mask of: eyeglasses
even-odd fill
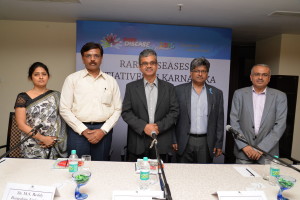
[[[157,65],[157,62],[153,61],[149,62],[151,63],[145,62],[141,63],[140,66],[147,67],[148,65],[153,66]]]
[[[193,73],[197,73],[206,74],[207,72],[207,70],[192,70]]]
[[[266,73],[253,73],[252,75],[255,77],[260,77],[261,76],[265,78],[270,76],[270,74]]]
[[[90,54],[86,54],[85,56],[84,54],[84,57],[89,59],[93,57],[96,59],[98,59],[102,56],[99,54],[93,54],[95,55]]]

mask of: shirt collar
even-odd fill
[[[253,86],[252,85],[252,89],[253,93],[258,94],[266,94],[267,87],[262,91],[264,92],[258,93],[256,92]]]
[[[206,89],[206,84],[204,84],[202,89]],[[192,82],[192,89],[194,89],[194,84]]]
[[[88,71],[86,68],[83,70],[83,77],[82,75],[83,78],[89,76],[93,77]],[[98,75],[95,79],[97,79],[101,77],[104,77],[102,78],[106,79],[106,74],[104,73],[100,70],[99,74]]]
[[[144,77],[143,81],[144,83],[144,87],[145,87],[149,84],[150,84]],[[153,83],[155,87],[156,85],[157,87],[158,83],[157,77],[156,77]]]

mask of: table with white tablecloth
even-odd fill
[[[206,200],[213,199],[217,199],[217,196],[212,194],[218,191],[241,191],[249,189],[264,191],[268,199],[276,199],[276,197],[279,187],[271,185],[260,176],[243,177],[234,167],[241,165],[223,164],[188,164],[166,163],[164,169],[171,191],[172,196],[174,200],[197,200],[201,199]],[[56,186],[61,196],[53,198],[56,200],[70,200],[74,198],[75,183],[72,181],[71,176],[67,169],[53,169],[54,160],[26,159],[5,158],[4,162],[0,163],[0,197],[2,197],[7,183],[30,184],[35,185]],[[135,173],[135,163],[131,162],[110,162],[92,161],[91,166],[92,177],[86,185],[81,187],[80,191],[87,193],[89,195],[88,199],[93,200],[101,199],[102,200],[111,200],[113,191],[118,190],[137,190],[139,175]],[[289,175],[297,179],[298,183],[291,189],[284,192],[285,196],[291,199],[300,200],[300,173],[286,167],[281,167],[281,174]],[[264,167],[263,165],[247,165],[258,174],[261,175]]]

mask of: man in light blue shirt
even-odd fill
[[[221,156],[222,152],[224,129],[224,117],[223,96],[222,91],[206,83],[210,66],[210,64],[208,60],[204,58],[196,58],[191,62],[190,73],[192,81],[187,83],[176,86],[176,93],[179,105],[180,111],[176,126],[176,134],[173,138],[173,148],[177,153],[177,158],[179,162],[186,163],[210,163],[213,161],[213,157]]]
[[[208,112],[207,105],[207,95],[205,85],[205,83],[199,95],[196,90],[194,84],[192,84],[191,97],[191,119],[198,119],[196,120],[191,120],[191,126],[190,133],[193,133],[201,135],[202,134],[206,134],[207,130],[207,110]]]

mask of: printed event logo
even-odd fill
[[[118,38],[116,34],[111,33],[107,35],[101,40],[101,46],[102,44],[103,48],[113,47],[114,48],[120,49],[121,45],[122,47],[122,42],[120,38]]]
[[[161,49],[165,50],[170,49],[175,49],[175,44],[174,43],[166,42],[160,42],[158,48],[156,49]]]
[[[103,48],[107,48],[109,47],[119,49],[122,47],[138,47],[145,48],[162,49],[166,50],[175,48],[175,44],[174,43],[166,42],[159,42],[157,45],[153,44],[152,45],[150,41],[140,41],[136,38],[126,38],[128,37],[121,39],[121,38],[117,36],[117,34],[110,33],[103,37],[100,41]]]

